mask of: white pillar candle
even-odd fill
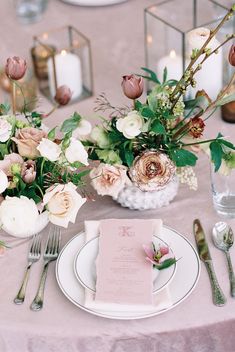
[[[192,95],[195,95],[196,91],[204,89],[213,101],[214,101],[221,90],[223,86],[223,61],[222,48],[219,48],[218,54],[214,54],[205,61],[202,66],[202,69],[196,73],[194,77],[197,83],[196,88],[192,90]],[[210,34],[210,30],[206,28],[197,28],[187,33],[187,47],[188,59],[191,55],[193,49],[200,49],[208,38]],[[213,51],[216,48],[220,45],[219,41],[215,38],[213,38],[207,47]],[[195,68],[201,61],[203,57],[202,55],[197,61],[194,66]]]
[[[73,100],[80,96],[82,92],[82,79],[81,62],[78,56],[72,53],[69,53],[64,50],[60,54],[56,54],[54,58],[55,62],[57,83],[57,87],[64,85],[68,86],[72,92],[72,100]],[[51,97],[55,98],[54,97],[56,93],[55,82],[54,78],[53,61],[51,57],[47,62],[48,68],[49,89],[50,91]]]
[[[171,50],[169,54],[169,55],[163,57],[158,61],[157,66],[157,75],[160,81],[162,81],[164,69],[166,66],[167,70],[167,79],[174,79],[178,80],[182,77],[183,71],[183,61],[181,56],[177,55],[175,51]]]

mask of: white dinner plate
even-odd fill
[[[83,232],[73,237],[64,247],[60,253],[56,263],[56,276],[59,287],[67,298],[74,304],[88,313],[103,317],[113,319],[122,319],[126,320],[131,319],[139,319],[151,317],[165,312],[173,308],[184,301],[193,291],[198,281],[200,273],[200,263],[198,255],[192,244],[182,235],[173,229],[164,226],[162,232],[159,236],[162,240],[168,243],[177,258],[181,258],[177,263],[177,269],[174,278],[168,286],[171,296],[171,303],[168,307],[159,310],[159,308],[154,309],[150,313],[142,312],[128,312],[124,311],[116,312],[103,311],[88,308],[84,306],[85,296],[85,288],[78,282],[73,269],[75,257],[78,251],[85,244],[85,233]]]
[[[111,5],[124,2],[128,0],[62,0],[63,2],[75,5],[86,6],[104,6]]]
[[[74,268],[75,274],[79,282],[87,289],[93,292],[97,291],[96,290],[96,267],[95,262],[98,254],[99,242],[99,237],[98,235],[85,243],[80,249],[75,257],[74,264]],[[170,283],[174,276],[176,271],[177,263],[163,270],[158,270],[153,268],[153,292],[154,294],[158,292],[164,288]],[[159,246],[169,246],[165,241],[161,240],[158,236],[154,236],[154,243],[157,249]],[[170,252],[173,258],[174,254],[170,247]],[[144,249],[143,254],[144,256]]]

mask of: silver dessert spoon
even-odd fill
[[[227,259],[229,275],[231,296],[235,298],[235,277],[234,273],[230,256],[229,249],[232,247],[234,240],[233,232],[231,228],[227,223],[223,222],[219,222],[214,225],[213,229],[212,234],[213,241],[216,247],[221,250],[224,251]]]

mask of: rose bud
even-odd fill
[[[121,86],[122,84],[123,91],[126,96],[131,99],[136,99],[140,97],[142,95],[143,91],[143,86],[144,86],[142,77],[138,77],[132,74],[133,75],[127,75],[123,76],[123,80]]]
[[[233,44],[230,49],[228,57],[229,63],[233,66],[235,66],[235,45]]]
[[[56,102],[60,105],[67,105],[71,99],[72,95],[72,93],[69,87],[65,85],[61,85],[63,86],[58,87],[56,91],[56,94],[54,98]]]
[[[35,161],[31,160],[28,160],[24,162],[21,174],[23,181],[28,184],[32,183],[35,180],[36,176],[36,166]]]
[[[14,80],[17,80],[21,79],[24,75],[26,71],[27,66],[26,61],[22,58],[15,56],[7,59],[6,65],[5,68],[5,72],[8,77]]]

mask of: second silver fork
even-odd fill
[[[19,305],[23,303],[25,298],[26,289],[29,277],[29,274],[32,264],[36,262],[40,259],[41,251],[41,236],[38,234],[33,237],[32,245],[31,243],[30,249],[28,255],[28,264],[24,277],[22,284],[17,295],[14,300],[14,303]]]
[[[44,265],[40,280],[40,281],[37,293],[30,307],[32,310],[37,311],[41,310],[43,306],[44,292],[48,268],[50,262],[56,260],[58,256],[59,252],[60,244],[61,232],[59,227],[55,226],[50,228],[47,242],[45,250],[43,257],[44,261]]]

